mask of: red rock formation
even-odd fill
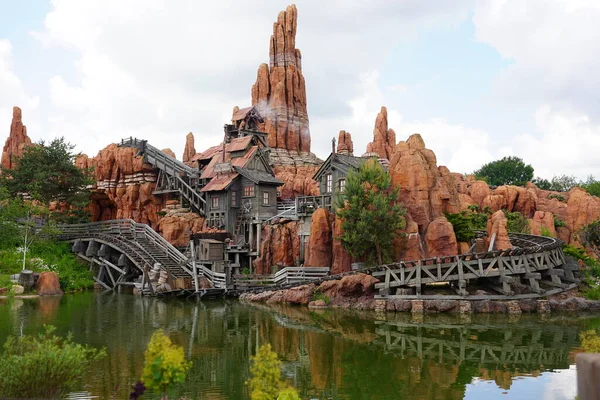
[[[333,215],[328,212],[325,208],[318,208],[312,215],[311,227],[306,264],[306,266],[319,267],[331,267],[332,259],[332,248],[333,244],[332,229],[332,223]]]
[[[460,202],[457,190],[456,179],[445,167],[438,168],[435,154],[430,150],[426,148],[423,140],[420,135],[414,134],[405,142],[399,142],[390,161],[389,169],[393,185],[400,188],[398,199],[404,203],[412,220],[418,224],[419,232],[423,233],[431,221],[447,212],[454,213],[460,211]]]
[[[32,145],[31,139],[27,135],[27,131],[26,126],[23,125],[22,120],[22,113],[20,108],[15,106],[13,109],[13,116],[9,136],[7,139],[3,148],[1,163],[2,168],[6,169],[10,169],[14,167],[13,161],[15,157],[21,156],[26,146]]]
[[[40,273],[37,283],[37,287],[36,291],[39,296],[53,295],[57,295],[64,294],[60,287],[59,278],[56,272],[46,272],[48,271]]]
[[[381,158],[391,159],[393,153],[396,146],[396,137],[393,129],[388,129],[387,107],[382,106],[380,111],[377,116],[373,133],[373,141],[367,145],[367,153],[376,153]]]
[[[287,220],[280,223],[263,226],[261,233],[261,245],[260,254],[262,255],[253,262],[255,273],[262,274],[271,274],[271,266],[292,266],[296,265],[296,260],[300,261],[300,244],[299,233],[301,228],[297,221],[291,221]]]
[[[155,228],[160,234],[172,244],[176,246],[186,246],[189,242],[190,237],[193,233],[197,233],[203,231],[205,219],[197,214],[192,212],[174,212],[166,215],[165,217],[161,218]]]
[[[270,147],[310,153],[310,136],[306,97],[305,81],[301,69],[301,53],[295,46],[295,41],[297,25],[297,10],[295,5],[290,5],[285,10],[279,13],[277,20],[274,24],[270,44],[270,64],[261,64],[258,70],[256,83],[252,86],[252,105],[257,107],[265,121],[259,129],[268,134],[268,142]]]
[[[457,240],[451,223],[444,217],[438,217],[429,224],[425,238],[425,243],[428,254],[431,257],[446,256],[458,254],[458,249]]]
[[[176,156],[174,152],[169,148],[166,148],[161,151],[172,158],[176,159]]]
[[[556,230],[554,224],[554,215],[550,212],[536,211],[533,216],[532,220],[529,220],[530,228],[530,233],[533,235],[542,235],[542,227],[550,233],[552,237],[557,237]]]
[[[354,150],[352,141],[351,134],[343,130],[340,130],[338,138],[337,149],[336,153],[343,154],[352,155]]]
[[[575,235],[581,228],[600,218],[600,198],[592,196],[579,187],[571,189],[568,195],[566,224],[571,233],[571,241],[576,240]]]
[[[282,198],[287,199],[292,199],[300,195],[305,195],[312,196],[320,194],[318,182],[314,181],[312,178],[319,168],[321,164],[320,160],[316,159],[315,161],[310,160],[305,162],[302,158],[285,157],[288,161],[284,161],[284,157],[273,157],[273,155],[282,153],[275,153],[276,149],[272,155],[271,160],[274,165],[275,176],[285,183],[279,188]]]
[[[333,260],[331,270],[331,274],[336,274],[349,271],[351,270],[351,265],[352,261],[351,257],[343,248],[340,240],[337,239],[343,234],[342,224],[343,220],[336,216],[333,225]]]
[[[491,195],[491,191],[488,185],[485,181],[476,181],[469,186],[468,193],[470,197],[471,197],[473,201],[483,209],[483,201],[487,196]]]
[[[393,242],[393,256],[395,261],[402,260],[416,260],[424,258],[425,254],[421,241],[418,229],[418,224],[409,217],[411,216],[406,216],[406,226],[404,230],[404,237],[398,238]]]
[[[184,151],[182,157],[182,161],[185,163],[189,163],[194,155],[196,154],[195,145],[195,141],[194,136],[192,132],[191,132],[186,135],[186,141]]]
[[[507,226],[508,222],[505,215],[503,211],[497,211],[492,215],[488,221],[487,225],[487,229],[488,239],[487,246],[489,246],[492,236],[495,234],[494,250],[503,250],[512,248],[512,245],[509,239],[508,234]]]

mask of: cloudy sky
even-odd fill
[[[458,172],[471,172],[485,162],[515,154],[534,166],[537,175],[548,178],[556,174],[600,177],[600,28],[600,0],[298,0],[297,46],[303,52],[303,70],[306,80],[313,151],[323,159],[328,155],[331,139],[342,128],[353,134],[356,153],[362,153],[371,139],[375,117],[382,104],[388,107],[391,125],[400,141],[417,131],[437,154],[439,164]],[[35,141],[63,136],[81,151],[93,155],[110,143],[129,136],[143,137],[159,148],[170,147],[180,158],[187,132],[195,133],[197,151],[220,142],[223,124],[230,118],[233,105],[248,106],[258,64],[268,61],[268,42],[276,16],[289,3],[271,0],[260,1],[222,0],[215,2],[188,0],[0,0],[0,128],[8,134],[12,105],[21,106],[30,137]]]

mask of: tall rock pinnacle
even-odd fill
[[[27,135],[27,131],[26,126],[23,125],[22,120],[22,113],[20,108],[15,106],[13,109],[13,114],[9,137],[7,139],[3,148],[1,162],[2,168],[7,169],[14,168],[14,158],[22,155],[25,148],[33,143]]]
[[[373,141],[367,145],[367,153],[377,153],[382,158],[391,159],[392,154],[396,146],[396,136],[393,129],[388,129],[388,121],[387,108],[383,105],[377,116],[373,133]]]
[[[186,141],[184,151],[182,158],[183,162],[186,163],[191,162],[192,157],[196,154],[195,145],[195,141],[194,136],[192,132],[189,132],[186,137]]]
[[[301,51],[295,48],[295,40],[297,24],[297,10],[295,5],[289,5],[285,11],[280,12],[273,28],[273,34],[270,41],[270,64],[261,64],[258,70],[257,79],[252,88],[252,105],[257,107],[266,122],[259,128],[268,134],[268,143],[270,147],[305,152],[310,152],[310,136],[306,97],[305,80],[301,71]]]

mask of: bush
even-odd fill
[[[321,292],[316,291],[314,292],[313,293],[311,299],[312,301],[323,300],[328,306],[331,302],[331,300],[328,296]]]
[[[554,216],[554,224],[555,228],[562,227],[566,226],[566,223],[561,219],[555,215]]]
[[[248,382],[250,389],[250,396],[251,400],[299,400],[300,398],[294,389],[286,385],[281,378],[280,362],[276,353],[271,350],[271,345],[267,344],[260,347],[256,355],[252,359],[252,363],[250,370],[252,377]]]
[[[553,237],[552,233],[551,232],[548,228],[544,227],[541,227],[541,235],[547,237]]]
[[[447,220],[452,224],[455,235],[458,242],[470,242],[475,236],[471,224],[471,219],[470,215],[466,212],[452,214],[448,213],[446,215]]]
[[[506,217],[508,221],[507,227],[509,232],[529,234],[530,232],[530,226],[527,219],[521,213],[517,212],[510,212],[504,211]]]
[[[560,201],[561,202],[566,202],[566,200],[564,196],[556,194],[551,194],[549,197],[549,199],[556,199]]]
[[[191,366],[191,362],[187,362],[184,357],[183,348],[172,343],[168,336],[166,336],[162,330],[157,330],[152,336],[145,354],[145,360],[143,372],[141,380],[148,389],[154,390],[160,393],[164,393],[176,384],[184,382],[187,372]]]
[[[4,345],[4,350],[0,359],[0,396],[5,397],[28,398],[60,398],[69,392],[80,388],[82,379],[92,362],[96,361],[105,356],[105,351],[91,348],[73,342],[71,334],[65,338],[54,335],[55,328],[47,326],[44,333],[37,336],[9,337]]]
[[[585,352],[592,353],[600,353],[600,337],[595,330],[589,330],[583,332],[579,335],[581,342],[583,348]]]

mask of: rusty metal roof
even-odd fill
[[[232,139],[226,146],[226,151],[228,152],[232,152],[239,151],[247,149],[250,144],[252,141],[253,137],[251,136],[244,136],[246,137],[236,138]]]
[[[230,162],[234,166],[241,167],[245,167],[251,159],[258,149],[258,146],[252,146],[244,155],[239,157],[231,158],[231,153],[226,151],[225,155],[225,159],[223,162],[222,151],[215,153],[212,158],[208,165],[203,169],[201,176],[202,179],[212,178],[215,174],[214,168],[215,164],[225,162]]]
[[[224,174],[219,174],[212,178],[210,182],[200,190],[203,192],[215,191],[219,191],[226,190],[233,182],[239,175],[238,173],[228,173]]]
[[[258,122],[264,122],[262,117],[259,112],[258,112],[254,106],[250,106],[250,107],[243,108],[238,110],[238,111],[233,114],[232,119],[233,122],[239,121],[244,119],[252,112],[254,112],[254,116],[260,121]]]
[[[191,159],[191,161],[195,161],[202,160],[211,159],[217,152],[221,151],[222,147],[222,145],[216,145],[218,146],[213,146],[201,153],[196,153]]]

